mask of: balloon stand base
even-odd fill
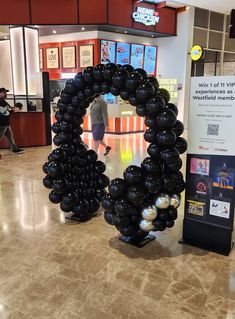
[[[142,248],[150,242],[156,239],[156,237],[152,235],[148,234],[145,238],[140,241],[132,237],[124,236],[120,236],[119,239],[121,241],[136,247],[141,248]]]
[[[97,215],[96,213],[94,214],[93,215],[86,218],[82,217],[80,217],[76,215],[75,214],[70,216],[66,216],[65,219],[76,222],[80,222],[81,223],[86,222],[90,220]]]

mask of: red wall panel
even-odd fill
[[[80,0],[79,3],[79,23],[82,24],[106,24],[107,22],[107,0]]]
[[[123,27],[131,28],[132,26],[132,1],[130,0],[108,0],[108,12],[109,14],[108,23],[112,25],[125,26]]]
[[[158,10],[160,15],[160,20],[158,24],[155,27],[156,32],[168,34],[176,34],[176,23],[177,15],[176,10],[168,8],[163,8]]]
[[[0,24],[29,24],[30,22],[30,13],[29,0],[10,0],[6,1],[4,0],[0,0],[1,13],[0,14]]]
[[[31,0],[32,23],[33,24],[78,24],[78,15],[77,0],[39,0],[41,1],[35,0]]]

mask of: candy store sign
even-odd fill
[[[160,18],[159,16],[159,12],[156,11],[152,9],[150,9],[143,7],[137,7],[135,12],[133,12],[132,16],[135,22],[141,23],[147,26],[154,26],[158,23],[159,23]]]

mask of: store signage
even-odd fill
[[[143,7],[137,7],[135,12],[133,12],[132,16],[135,22],[141,23],[147,26],[154,26],[158,23],[159,23],[160,18],[159,16],[159,12],[158,12],[153,9],[151,9]]]
[[[172,104],[173,103],[177,103],[178,101],[178,82],[177,78],[160,78],[159,80],[158,78],[160,88],[162,88],[167,89],[170,94]]]
[[[194,45],[191,50],[190,52],[191,58],[193,61],[197,61],[201,59],[203,55],[203,48],[199,45]]]

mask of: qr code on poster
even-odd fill
[[[219,125],[212,124],[208,124],[207,131],[207,135],[213,135],[218,136],[219,134]]]

